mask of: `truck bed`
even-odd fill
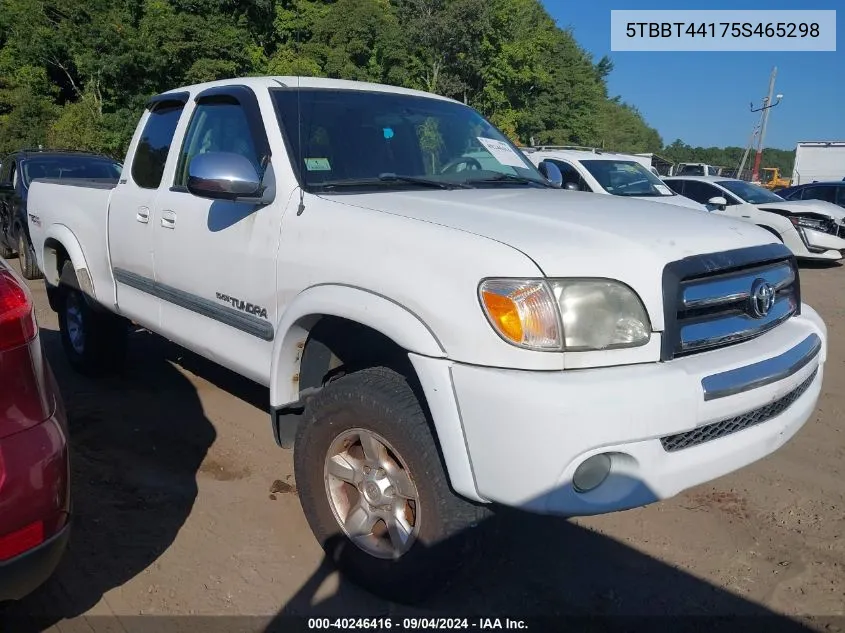
[[[90,277],[95,298],[106,306],[114,305],[115,294],[108,253],[108,213],[112,192],[119,181],[111,179],[80,179],[45,178],[32,180],[28,201],[28,222],[31,240],[39,265],[49,283],[58,283],[56,264],[45,265],[46,250],[50,248],[48,242],[53,239],[64,245],[80,278]]]

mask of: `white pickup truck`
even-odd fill
[[[83,372],[116,368],[125,354],[126,322],[132,321],[270,388],[272,430],[279,445],[294,448],[295,478],[304,512],[316,537],[352,579],[393,599],[415,599],[453,570],[481,520],[495,504],[566,516],[606,513],[656,502],[750,464],[785,444],[813,414],[822,384],[827,329],[816,312],[801,301],[798,271],[792,254],[768,232],[747,223],[663,204],[562,190],[560,173],[546,163],[538,168],[476,111],[456,101],[406,89],[326,79],[280,77],[237,79],[181,88],[152,98],[136,129],[119,182],[34,181],[28,207],[32,240],[69,359]]]

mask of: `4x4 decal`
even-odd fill
[[[267,312],[266,308],[235,298],[223,293],[217,292],[215,297],[219,300],[229,304],[236,309],[266,319],[267,317]]]

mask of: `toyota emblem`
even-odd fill
[[[752,316],[756,318],[762,318],[766,316],[774,305],[776,297],[776,291],[772,284],[763,279],[759,278],[752,283],[750,298],[750,307]]]

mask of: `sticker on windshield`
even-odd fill
[[[484,137],[477,137],[478,140],[487,150],[500,164],[509,166],[525,168],[525,164],[518,154],[507,144],[501,141]]]
[[[331,171],[331,166],[329,160],[326,158],[305,158],[306,169],[309,171]]]
[[[673,193],[667,186],[658,184],[653,185],[657,191],[663,195],[668,196],[673,195]]]

